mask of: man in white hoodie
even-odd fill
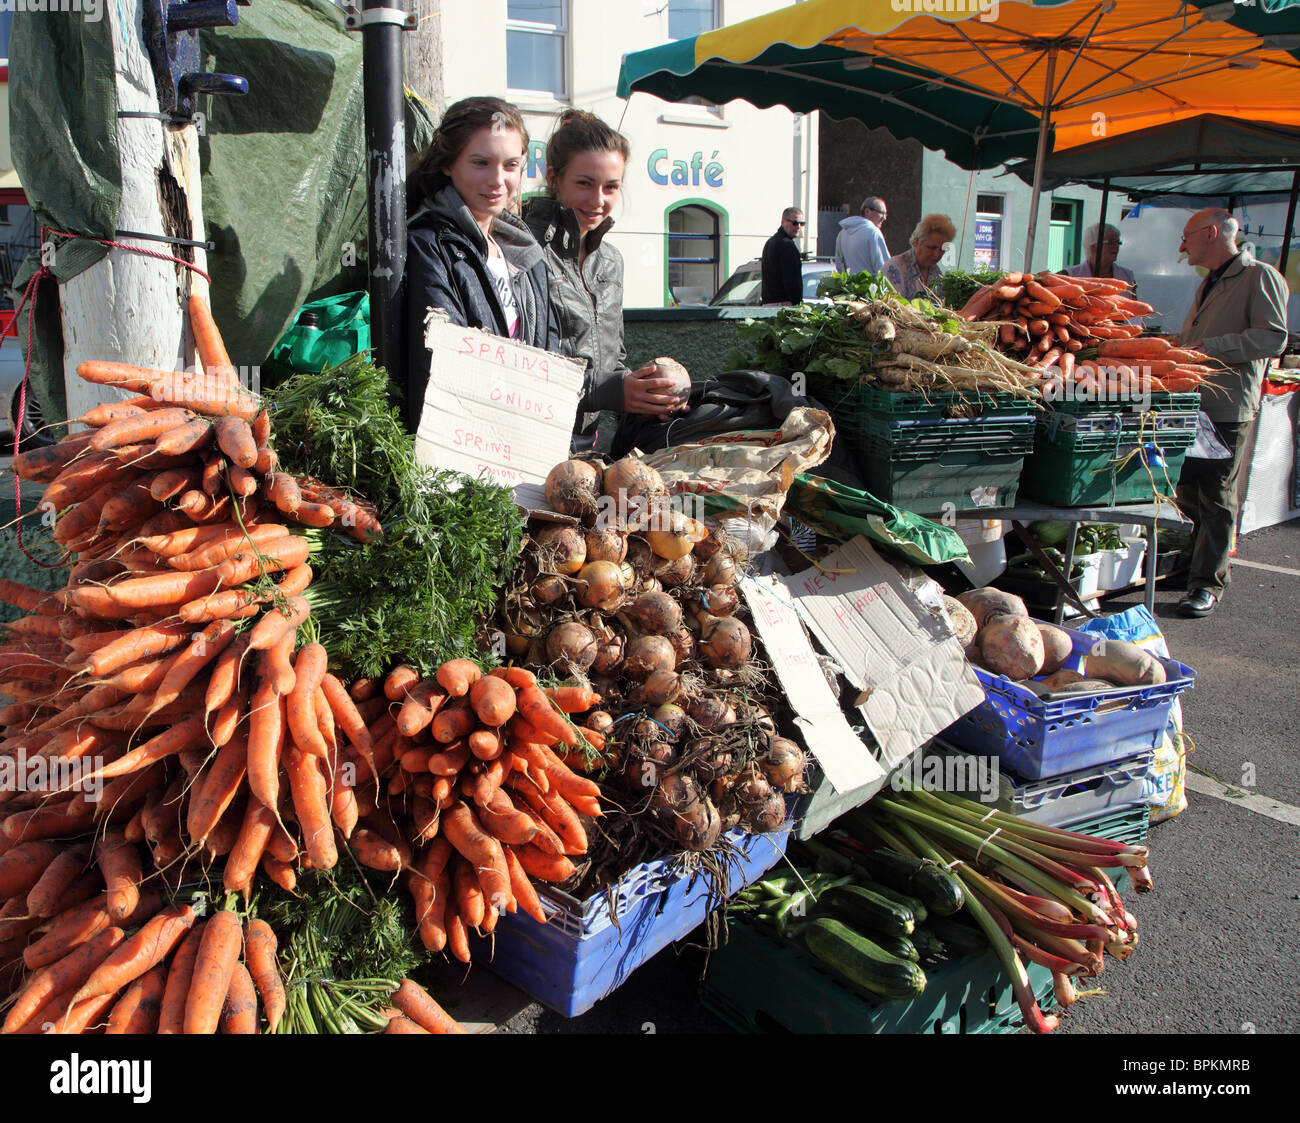
[[[837,272],[855,273],[865,271],[880,273],[890,255],[881,228],[887,217],[887,205],[878,197],[869,197],[864,201],[860,215],[841,220],[834,253],[834,263]]]

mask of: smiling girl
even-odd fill
[[[633,372],[626,365],[623,317],[623,256],[605,237],[613,224],[612,211],[620,199],[629,147],[625,138],[593,114],[576,109],[564,112],[546,148],[546,194],[525,201],[523,217],[544,250],[550,285],[550,297],[556,314],[563,354],[586,361],[587,371],[575,434],[575,446],[586,447],[594,443],[597,415],[603,410],[665,417],[680,406],[680,392],[689,387],[687,380],[660,375],[653,362]]]
[[[542,250],[525,224],[508,209],[519,194],[529,135],[517,107],[496,97],[473,97],[453,104],[445,113],[430,147],[415,170],[413,196],[420,201],[408,224],[407,293],[408,361],[422,369],[421,388],[428,380],[429,360],[424,345],[424,321],[429,308],[443,308],[454,322],[551,350],[559,350]],[[420,402],[413,402],[409,409],[418,417]]]

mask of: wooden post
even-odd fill
[[[64,371],[69,417],[75,417],[97,404],[124,396],[117,390],[84,382],[75,373],[78,363],[90,359],[127,362],[167,370],[191,368],[196,361],[186,308],[192,292],[207,297],[207,282],[190,268],[123,250],[111,249],[105,258],[60,287],[65,352]],[[154,117],[119,117],[117,128],[122,184],[119,229],[203,241],[198,132],[193,124],[179,129]],[[103,8],[112,28],[119,112],[160,112],[155,79],[145,46],[142,0],[120,0]],[[111,230],[104,235],[127,244],[183,258],[181,246],[117,236]],[[206,253],[197,247],[192,250],[194,263],[206,272]]]
[[[441,14],[442,0],[413,0],[408,7],[417,14],[417,28],[406,36],[406,84],[418,95],[430,103],[435,125],[446,108],[444,77],[442,19]]]

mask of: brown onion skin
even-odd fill
[[[555,604],[566,596],[570,589],[564,578],[557,575],[546,575],[538,579],[533,585],[531,591],[534,598],[539,604],[550,605]]]
[[[746,818],[746,823],[755,833],[769,833],[778,829],[785,820],[786,812],[784,800],[779,792],[772,792],[767,800],[750,812]]]
[[[671,595],[661,592],[646,592],[637,597],[626,609],[627,613],[644,631],[658,635],[668,635],[681,626],[683,617],[680,605]]]
[[[625,649],[624,637],[618,633],[611,632],[610,637],[603,642],[598,642],[598,648],[597,653],[589,668],[594,675],[610,675],[618,671],[623,662]]]
[[[625,648],[623,673],[629,678],[637,682],[643,682],[656,671],[671,671],[676,669],[676,652],[671,642],[666,637],[648,634],[637,637],[629,642]]]
[[[612,613],[622,606],[625,598],[622,576],[617,563],[607,561],[587,562],[573,579],[579,602],[585,607]]]
[[[629,500],[637,498],[649,498],[666,494],[667,487],[657,470],[634,457],[626,457],[613,463],[605,470],[602,481],[602,493],[617,500],[622,496]]]
[[[544,557],[554,556],[555,570],[569,577],[578,572],[586,562],[586,542],[584,534],[576,527],[558,524],[551,524],[539,530],[534,536],[534,540],[539,550]]]
[[[609,561],[621,564],[626,558],[628,547],[627,538],[622,534],[613,530],[588,530],[585,536],[588,561]]]
[[[625,560],[631,564],[638,572],[649,571],[654,564],[655,556],[648,543],[643,537],[633,536],[627,539]]]
[[[566,662],[583,671],[587,670],[595,660],[598,651],[595,635],[583,625],[570,622],[555,626],[547,635],[545,645],[547,660],[553,664]]]
[[[673,588],[689,584],[694,576],[695,572],[695,561],[689,553],[678,558],[670,560],[661,560],[653,569],[654,575],[664,588]]]
[[[714,516],[706,516],[701,521],[707,535],[696,543],[693,553],[701,562],[707,561],[716,555],[723,547],[726,533],[720,521]]]
[[[689,717],[705,730],[713,730],[725,724],[728,713],[731,709],[726,700],[715,694],[703,694],[689,700],[687,704],[687,710]],[[734,720],[734,710],[732,716]]]
[[[695,657],[696,647],[695,638],[688,628],[682,627],[673,632],[667,637],[672,645],[677,655],[676,669],[680,669],[683,665]]]
[[[721,551],[713,556],[704,567],[699,576],[700,583],[711,587],[717,585],[731,586],[739,579],[740,570],[734,559],[726,551]]]
[[[632,702],[639,705],[658,706],[675,700],[680,692],[680,679],[675,671],[657,670],[633,688],[629,696]]]
[[[679,843],[688,850],[699,852],[707,850],[716,845],[722,830],[722,820],[717,808],[707,797],[702,797],[699,803],[687,811],[676,813],[675,830]]]
[[[602,473],[599,467],[587,461],[572,459],[556,465],[548,474],[545,484],[546,499],[552,510],[579,518],[594,512],[598,498],[602,492]]]
[[[597,710],[588,714],[585,724],[587,728],[600,733],[608,733],[613,726],[614,720],[611,714],[603,710]]]
[[[702,659],[711,667],[733,670],[741,666],[750,658],[752,651],[752,636],[743,622],[731,617],[708,617],[701,620],[701,630],[698,648]]]
[[[772,739],[767,752],[760,760],[760,766],[771,785],[775,788],[792,792],[801,780],[806,762],[804,753],[796,743],[786,738],[777,737]]]
[[[739,595],[735,586],[721,585],[714,585],[701,592],[705,609],[712,615],[721,617],[733,615],[739,605]]]

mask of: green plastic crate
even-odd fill
[[[918,514],[939,515],[950,509],[961,511],[988,505],[1009,506],[1014,504],[1025,458],[1023,452],[993,452],[962,450],[937,454],[924,452],[915,460],[896,459],[895,454],[881,455],[850,441],[850,447],[854,452],[868,491],[877,498]]]
[[[928,393],[893,391],[869,384],[850,383],[824,378],[812,378],[809,383],[809,392],[831,411],[836,424],[862,424],[870,417],[883,417],[896,420],[954,417],[988,417],[1022,413],[1039,407],[1040,401],[1003,392],[989,393],[970,391],[933,391]]]
[[[1025,458],[1019,487],[1026,497],[1057,506],[1109,505],[1154,501],[1152,478],[1161,494],[1172,495],[1177,485],[1188,449],[1195,443],[1195,431],[1179,430],[1161,433],[1145,432],[1145,443],[1155,443],[1164,457],[1165,468],[1147,467],[1141,455],[1127,455],[1137,448],[1137,430],[1124,430],[1114,434],[1077,435],[1064,427],[1053,434],[1040,424],[1033,453]]]
[[[1050,415],[1052,411],[1076,415],[1081,415],[1102,412],[1140,413],[1141,404],[1107,399],[1088,400],[1065,397],[1058,400],[1048,400],[1045,404],[1045,414]],[[1198,411],[1200,407],[1200,395],[1196,393],[1174,393],[1166,391],[1153,391],[1150,395],[1149,409],[1154,412],[1177,411]]]
[[[927,983],[924,993],[911,1001],[885,1001],[840,977],[795,941],[785,940],[760,924],[732,920],[726,945],[713,952],[701,991],[702,1004],[741,1033],[948,1034],[998,1034],[1015,1032],[1023,1023],[1003,968],[993,953],[950,960],[926,969]],[[1035,964],[1027,964],[1028,978],[1043,1011],[1055,1004],[1050,971]]]
[[[1032,447],[1038,420],[1033,413],[1023,410],[1019,413],[971,419],[901,419],[878,415],[869,416],[862,424],[843,427],[860,443],[888,448],[931,452],[994,448],[1021,447],[1027,453]]]

